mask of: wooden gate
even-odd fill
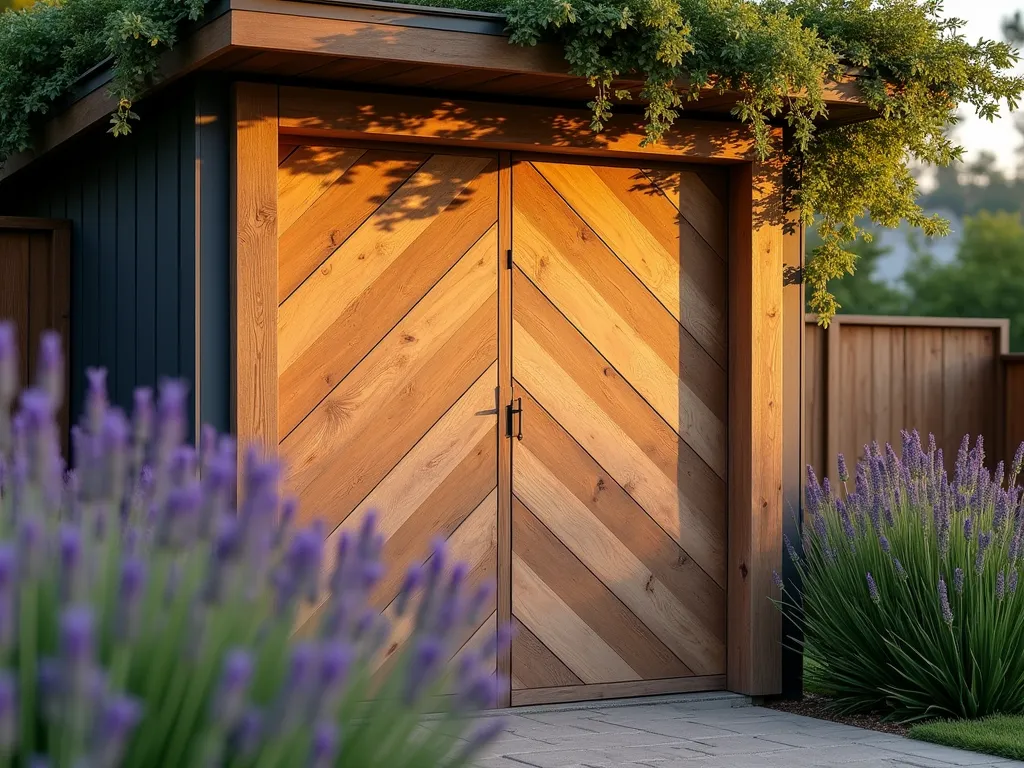
[[[513,443],[512,610],[517,633],[512,650],[512,703],[581,699],[655,692],[720,688],[725,686],[726,528],[726,178],[709,172],[645,171],[628,167],[521,161],[513,165],[512,369],[515,401],[522,402],[521,440]]]
[[[71,294],[70,221],[0,216],[0,319],[13,321],[17,329],[21,368],[20,373],[22,384],[27,385],[34,375],[40,335],[47,330],[59,331],[65,345],[65,354],[69,348]],[[66,391],[65,401],[58,416],[61,427],[61,438],[66,453],[69,436],[69,395]]]
[[[481,638],[503,612],[518,630],[511,653],[512,703],[725,687],[726,458],[726,180],[718,173],[524,161],[501,165],[496,155],[417,152],[383,146],[281,146],[278,173],[278,436],[289,489],[300,497],[303,518],[323,517],[331,554],[334,539],[374,508],[380,514],[388,573],[373,599],[386,612],[406,567],[427,557],[432,537],[447,537],[456,556],[472,563],[472,582],[498,581],[498,596],[476,634]],[[504,393],[521,400],[522,441],[508,440]],[[510,502],[512,543],[498,531]],[[511,236],[514,267],[502,257]]]
[[[395,596],[406,566],[427,556],[432,537],[447,537],[454,555],[474,566],[468,581],[475,586],[496,579],[497,414],[497,157],[342,147],[282,146],[278,178],[279,242],[278,351],[280,452],[287,466],[286,486],[299,496],[301,514],[325,519],[329,558],[339,532],[358,526],[366,509],[379,511],[387,572],[373,599],[385,611]],[[495,626],[493,603],[477,634]],[[393,654],[409,627],[399,624]]]

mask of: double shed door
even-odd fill
[[[279,436],[288,487],[299,496],[304,518],[323,517],[329,540],[358,525],[365,510],[379,512],[389,573],[373,597],[381,611],[389,611],[405,567],[426,557],[431,539],[446,537],[453,555],[470,563],[472,584],[494,583],[496,598],[460,641],[469,649],[503,619],[516,625],[509,671],[513,704],[725,686],[725,178],[704,171],[643,169],[376,147],[282,145],[279,170]],[[400,623],[394,642],[377,662],[384,669],[409,633]],[[509,397],[522,411],[508,414]]]

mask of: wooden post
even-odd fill
[[[771,600],[780,596],[772,578],[781,569],[782,547],[783,391],[783,215],[781,200],[781,167],[773,162],[736,165],[731,175],[729,295],[729,457],[728,658],[727,686],[731,691],[758,696],[781,692],[781,614]]]
[[[233,276],[233,329],[234,369],[232,379],[234,427],[241,448],[254,441],[259,441],[268,452],[276,451],[278,442],[277,301],[277,198],[278,110],[277,87],[272,85],[240,83],[235,85],[231,159],[231,237]]]

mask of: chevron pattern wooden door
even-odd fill
[[[497,157],[345,147],[282,146],[279,169],[279,440],[288,489],[299,496],[302,523],[316,515],[326,522],[328,558],[341,531],[357,528],[366,510],[377,510],[385,540],[384,557],[388,570],[373,599],[381,611],[389,611],[406,567],[427,557],[432,538],[446,537],[453,555],[473,565],[469,581],[474,586],[496,580],[497,418]],[[464,639],[474,643],[496,626],[494,603],[482,623]],[[386,666],[410,629],[399,623],[394,643],[378,661]]]
[[[517,633],[511,653],[513,703],[594,698],[613,695],[724,688],[726,665],[726,235],[726,180],[710,171],[658,171],[569,163],[519,161],[513,164],[512,395],[522,398],[522,440],[513,443],[512,608]]]

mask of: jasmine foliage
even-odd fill
[[[971,449],[965,436],[950,477],[931,435],[925,448],[916,433],[904,433],[899,457],[892,447],[867,446],[851,478],[843,456],[838,459],[838,487],[833,490],[827,478],[820,483],[809,467],[802,556],[786,541],[800,577],[798,584],[782,584],[781,608],[804,627],[807,673],[813,686],[830,692],[841,711],[880,711],[902,721],[1024,713],[1024,585],[1019,584],[1024,558],[1024,509],[1020,484],[1024,452],[1023,443],[1008,468],[1001,461],[992,472],[986,467],[982,438]]]
[[[54,413],[62,398],[61,341],[53,334],[42,340],[37,386],[22,393],[13,420],[8,416],[17,394],[19,362],[12,325],[0,323],[0,765],[42,768],[161,768],[391,766],[398,768],[465,768],[503,725],[498,717],[471,724],[464,715],[496,702],[495,652],[508,641],[507,631],[462,645],[484,621],[493,586],[470,589],[466,564],[451,561],[440,541],[424,565],[410,568],[403,583],[382,590],[381,539],[372,515],[338,536],[327,561],[321,524],[293,530],[296,505],[278,494],[279,467],[247,451],[239,491],[234,441],[205,430],[199,451],[186,443],[185,386],[168,381],[155,403],[149,390],[137,391],[132,419],[107,404],[104,372],[93,369],[83,421],[73,433],[75,465],[65,474]],[[424,727],[421,715],[432,706],[442,714]],[[380,597],[395,598],[381,615]]]
[[[871,237],[857,222],[863,216],[882,227],[894,227],[904,219],[930,236],[946,234],[949,224],[940,218],[926,215],[916,202],[918,187],[907,166],[911,161],[943,166],[961,158],[963,150],[950,140],[947,129],[957,121],[958,104],[991,121],[1003,104],[1016,109],[1024,81],[1008,73],[1018,58],[1009,44],[985,40],[971,43],[961,34],[965,21],[945,18],[939,0],[544,0],[412,0],[419,3],[506,11],[513,42],[529,46],[545,40],[562,45],[572,73],[587,77],[595,89],[593,128],[599,131],[608,120],[616,102],[629,96],[615,85],[620,78],[642,78],[648,139],[657,142],[702,89],[737,91],[741,95],[733,114],[751,126],[762,158],[780,151],[771,141],[770,126],[782,122],[793,131],[793,153],[787,158],[796,179],[793,202],[800,206],[806,224],[818,219],[821,240],[806,268],[810,307],[826,324],[839,308],[826,283],[855,270],[856,254],[846,246],[860,236]],[[818,127],[827,116],[822,85],[849,65],[857,69],[862,94],[881,119],[843,127]]]
[[[907,166],[912,162],[943,166],[961,158],[962,150],[947,136],[961,106],[992,120],[1003,104],[1016,109],[1024,79],[1008,74],[1018,57],[1009,44],[986,40],[971,43],[962,35],[963,20],[944,19],[940,0],[409,0],[414,4],[504,12],[513,44],[534,45],[543,40],[561,45],[572,72],[587,78],[594,88],[593,127],[599,131],[629,94],[616,85],[622,78],[641,79],[648,141],[658,141],[702,90],[733,90],[741,94],[733,113],[751,127],[762,158],[781,152],[772,142],[771,126],[783,122],[793,131],[793,150],[786,158],[793,172],[793,199],[807,222],[818,220],[821,240],[805,270],[810,306],[826,324],[839,308],[827,282],[855,270],[856,254],[845,245],[869,234],[857,222],[863,218],[886,228],[905,220],[932,237],[948,232],[948,222],[925,214],[917,202],[917,185]],[[129,132],[133,103],[156,68],[156,54],[173,42],[182,22],[200,16],[204,0],[66,0],[0,16],[0,158],[29,145],[31,130],[81,73],[109,55],[115,63],[114,90],[120,105],[111,122],[114,134]],[[822,84],[848,66],[857,67],[863,96],[881,117],[864,124],[822,128],[827,115]]]
[[[131,108],[155,72],[159,54],[176,43],[183,22],[200,18],[205,0],[41,0],[28,8],[0,13],[0,156],[4,159],[32,145],[32,132],[53,109],[55,102],[67,95],[78,78],[94,66],[108,59],[112,60],[113,78],[110,88],[119,105],[111,117],[111,131],[115,136],[130,133],[130,121],[138,118]]]

